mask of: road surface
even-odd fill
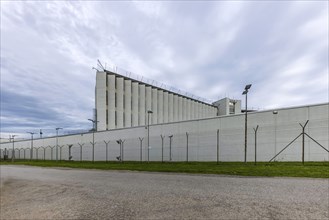
[[[109,171],[55,168],[46,168],[23,166],[13,166],[1,165],[0,186],[1,190],[0,199],[0,219],[325,219],[329,219],[329,179],[290,178],[236,177],[232,176],[155,173],[124,171]]]

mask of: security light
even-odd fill
[[[251,88],[252,84],[249,84],[245,86],[245,90],[249,90]]]

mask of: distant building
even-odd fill
[[[241,113],[241,101],[228,99],[228,98],[218,101],[212,104],[163,88],[156,85],[138,80],[109,71],[105,70],[96,72],[95,107],[95,116],[97,120],[97,131],[136,126],[146,125],[149,116],[149,124],[158,124],[172,122],[204,118],[230,114]],[[150,111],[153,113],[148,113]]]

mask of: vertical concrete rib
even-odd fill
[[[169,112],[168,92],[163,92],[163,108],[164,106],[163,111],[163,122],[166,123],[168,122]]]
[[[168,99],[169,105],[168,104],[169,110],[168,108],[169,112],[168,117],[168,122],[173,122],[174,120],[174,100],[173,102],[174,98],[172,97],[174,97],[173,93],[169,93],[168,95]]]
[[[195,103],[192,99],[190,102],[191,102],[191,118],[189,119],[195,119]]]
[[[180,96],[178,96],[178,121],[182,121],[182,117],[183,113],[182,115],[183,111],[183,98]]]
[[[121,77],[116,77],[116,85],[117,83],[116,94],[117,97],[116,102],[116,119],[117,125],[116,123],[116,128],[122,128],[123,126],[123,106],[124,105],[123,101],[124,97],[123,99],[124,89],[123,91],[124,83],[124,79]]]
[[[147,113],[147,111],[152,110],[152,88],[150,86],[146,86],[145,88],[146,92],[146,98],[145,109],[146,115]],[[150,119],[149,123],[152,124],[152,115],[150,115],[150,116],[149,120]],[[146,120],[145,122],[146,125],[147,123],[147,121]],[[147,120],[147,115],[146,116],[145,121],[146,119]]]
[[[173,119],[175,122],[178,121],[178,107],[179,109],[178,104],[178,95],[173,95],[174,105],[173,103],[174,111],[174,118]]]
[[[198,104],[198,114],[197,118],[199,119],[202,118],[202,105],[199,101]]]
[[[125,91],[124,95],[125,95],[124,115],[125,118],[124,123],[125,121],[124,127],[131,127],[131,99],[132,95],[131,80],[125,80],[125,85],[124,87]]]
[[[109,75],[107,76],[108,80],[108,118],[108,124],[107,128],[110,129],[115,129],[115,117],[116,105],[115,94],[116,92],[115,87],[116,79],[115,75]]]
[[[191,100],[190,99],[186,99],[186,119],[189,120],[191,119]]]
[[[163,102],[164,104],[163,97],[163,90],[158,90],[158,109],[157,107],[158,111],[158,119],[157,123],[163,123],[163,117],[164,113],[163,109],[164,111]]]
[[[107,115],[106,114],[106,108],[107,110],[106,101],[106,91],[107,93],[106,84],[106,73],[104,72],[97,72],[96,75],[96,89],[95,94],[96,92],[96,97],[95,101],[96,107],[97,121],[99,121],[97,124],[97,130],[106,130],[107,127],[106,122]]]
[[[142,126],[140,125],[145,125],[145,116],[146,112],[145,105],[146,107],[145,92],[145,85],[143,84],[139,84],[139,104],[138,102],[139,106],[139,125]]]
[[[203,118],[207,117],[206,112],[206,105],[204,104],[202,104],[202,118]]]
[[[138,107],[139,95],[139,91],[138,82],[132,82],[132,125],[133,127],[138,126]]]
[[[183,105],[182,110],[182,120],[187,120],[187,99],[184,97],[182,100],[183,104],[181,105]]]
[[[152,91],[152,112],[153,110],[152,117],[152,124],[157,124],[158,122],[157,123],[158,115],[158,90],[157,88],[153,88]]]

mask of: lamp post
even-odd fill
[[[31,134],[31,147],[30,156],[30,160],[32,160],[33,156],[33,135],[36,133],[32,132],[27,132],[27,133]]]
[[[18,135],[11,135],[11,139],[13,140],[13,144],[12,155],[12,162],[14,162],[15,155],[14,142],[14,137]]]
[[[147,113],[148,114],[147,127],[148,137],[147,135],[148,141],[148,163],[149,161],[149,156],[150,146],[149,131],[149,122],[150,114],[154,113],[150,110],[148,110]]]
[[[273,155],[276,155],[277,149],[277,116],[276,116],[278,113],[278,111],[274,110],[276,111],[273,111],[274,118],[275,122],[275,129],[274,127],[275,131],[275,135],[274,133],[275,136],[274,138],[275,144],[274,148],[275,154]]]
[[[94,163],[94,148],[95,144],[94,139],[94,135],[96,127],[96,123],[100,121],[93,120],[91,119],[87,119],[93,123],[93,130],[92,128],[93,134],[92,143],[93,149],[92,156],[92,160]]]
[[[247,112],[248,114],[247,105],[247,96],[248,92],[252,85],[253,84],[249,84],[245,86],[245,90],[243,91],[242,95],[245,95],[245,144],[244,157],[244,161],[246,164],[247,160]]]
[[[58,162],[58,130],[62,129],[64,128],[57,127],[56,130],[56,162]]]

